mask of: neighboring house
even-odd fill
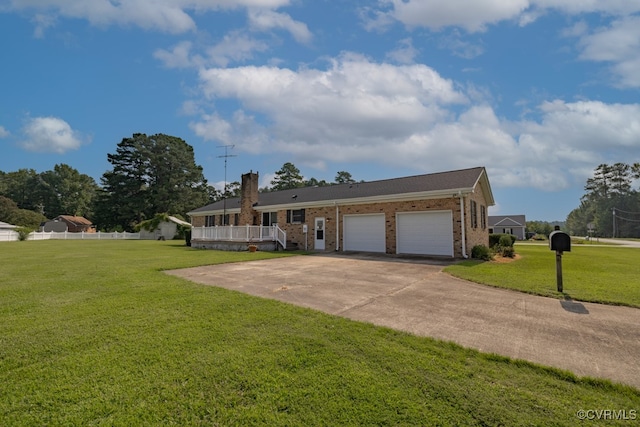
[[[302,249],[321,251],[361,251],[394,254],[415,254],[450,257],[467,257],[474,245],[488,245],[487,208],[495,204],[485,167],[468,169],[376,181],[315,187],[306,187],[273,192],[258,193],[258,174],[251,172],[242,176],[241,197],[216,202],[188,213],[193,227],[210,227],[224,225],[276,225],[287,233],[287,239]]]
[[[18,232],[14,231],[17,226],[0,221],[0,241],[11,241],[18,240]]]
[[[0,230],[14,230],[17,226],[6,223],[7,222],[0,221]]]
[[[489,216],[489,232],[497,234],[510,234],[515,236],[520,240],[525,240],[526,238],[525,234],[526,222],[525,215],[510,215],[506,216]]]
[[[164,221],[159,223],[157,227],[153,230],[140,229],[140,239],[145,240],[171,240],[176,236],[177,232],[177,226],[180,225],[191,227],[191,224],[172,216],[167,216],[168,221]]]
[[[87,232],[91,233],[95,232],[95,228],[89,220],[83,217],[66,215],[59,215],[59,216],[50,221],[45,222],[41,227],[41,231],[50,232]]]

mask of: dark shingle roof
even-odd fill
[[[351,199],[400,196],[404,194],[453,191],[464,190],[471,191],[485,172],[483,166],[469,169],[374,181],[349,184],[339,184],[317,187],[305,187],[279,191],[259,193],[259,201],[255,209],[260,210],[272,206],[292,206],[326,202],[340,201],[347,202]],[[225,206],[225,201],[218,201],[209,205],[193,210],[189,214],[223,210]],[[226,210],[240,209],[240,199],[236,198],[226,199]],[[493,203],[492,195],[488,194],[488,199]]]

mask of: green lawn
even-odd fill
[[[133,241],[41,241],[0,243],[0,426],[18,426],[247,425],[311,426],[316,425],[485,425],[577,425],[579,410],[640,410],[640,390],[599,380],[577,378],[570,373],[464,349],[458,346],[213,287],[201,286],[160,272],[165,269],[279,256],[261,252],[255,254],[192,250],[179,242]],[[628,421],[605,420],[605,425],[630,425]]]
[[[560,298],[569,297],[577,300],[640,307],[640,249],[607,246],[573,245],[571,252],[564,252],[562,259],[563,281],[563,293],[557,293],[556,274],[556,260],[554,251],[550,251],[547,245],[515,245],[516,253],[522,257],[509,263],[467,261],[445,268],[447,272],[461,278],[494,286],[518,290],[539,295]]]

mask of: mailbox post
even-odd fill
[[[563,252],[571,252],[571,241],[570,237],[567,233],[560,231],[556,227],[556,231],[552,232],[549,237],[550,249],[556,251],[556,262],[557,284],[557,292],[563,292],[562,260],[562,256]]]

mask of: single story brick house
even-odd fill
[[[525,240],[526,216],[524,215],[505,215],[501,216],[489,216],[489,233],[502,234],[510,234],[516,236],[520,240]]]
[[[216,202],[189,212],[192,227],[212,227],[226,225],[241,226],[245,225],[268,226],[275,224],[286,232],[287,240],[301,249],[317,251],[360,251],[393,254],[413,254],[461,258],[469,256],[472,247],[479,244],[488,245],[487,208],[495,204],[485,167],[467,169],[375,181],[314,187],[305,187],[273,192],[258,192],[258,174],[252,172],[242,175],[241,197]]]

